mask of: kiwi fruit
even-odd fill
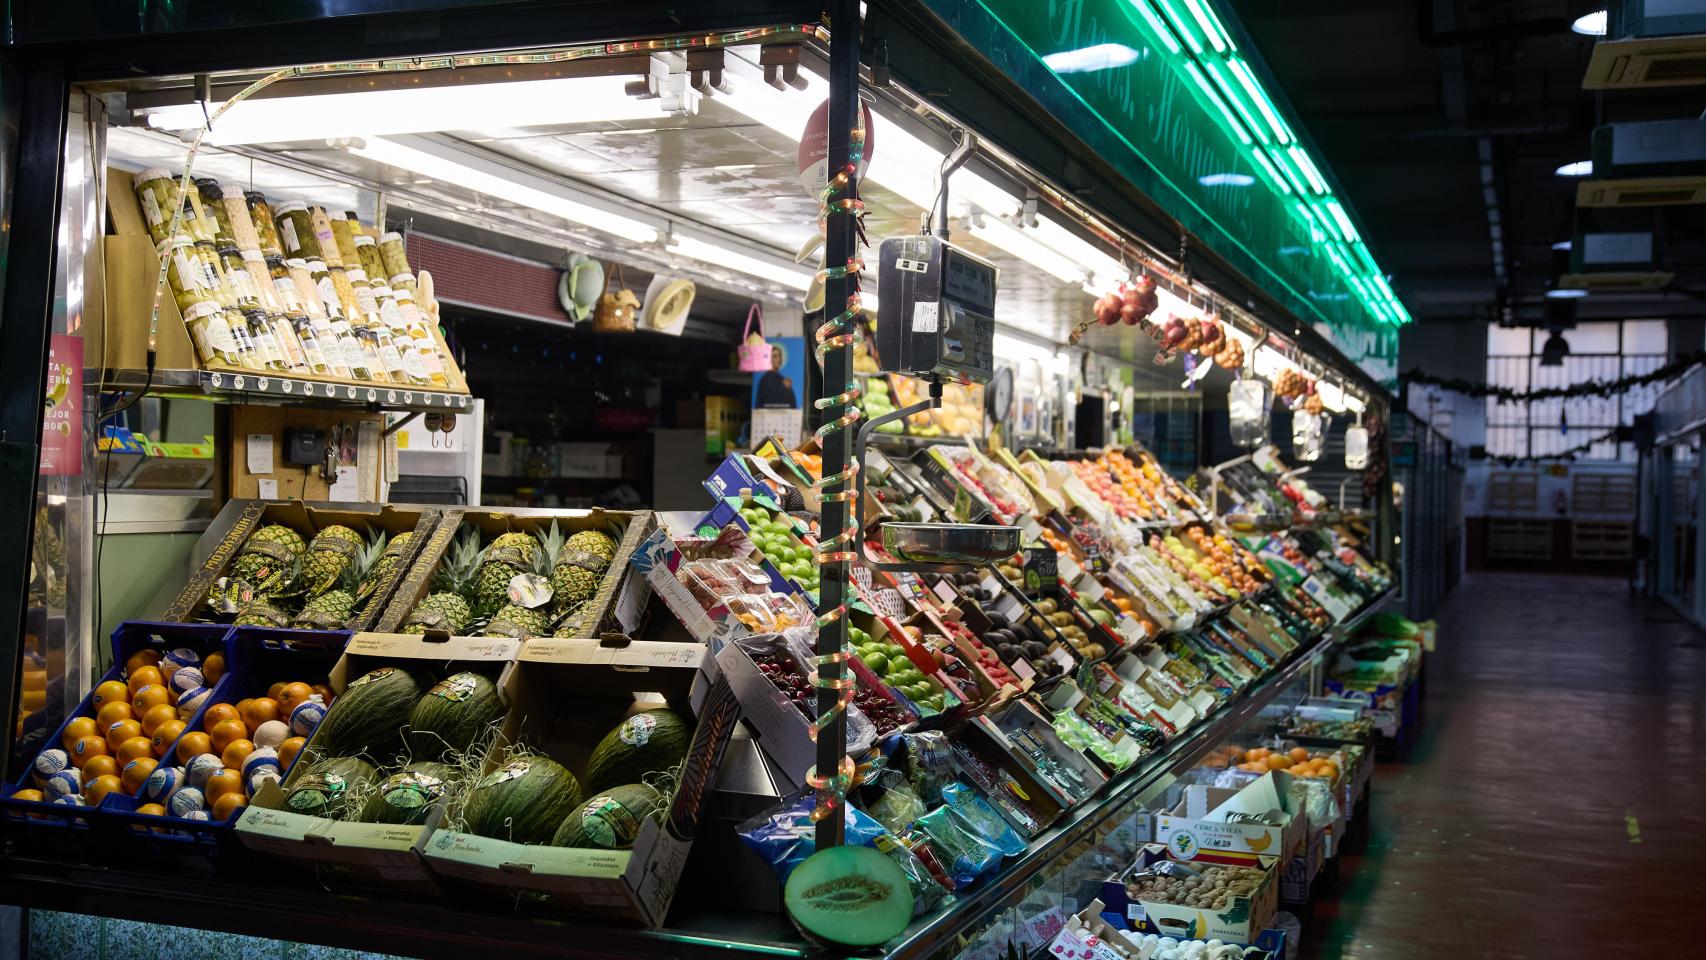
[[[903,932],[912,918],[914,899],[906,875],[891,858],[867,846],[842,846],[815,851],[788,876],[784,892],[785,905],[792,920],[808,936],[846,946],[872,946],[886,942]]]

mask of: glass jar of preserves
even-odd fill
[[[248,191],[243,194],[257,238],[257,244],[264,257],[284,256],[281,239],[278,234],[272,209],[264,194],[257,191]]]
[[[309,371],[305,350],[290,320],[281,314],[270,314],[263,310],[245,311],[246,316],[252,313],[251,326],[257,321],[270,330],[278,346],[280,357],[286,370],[293,373],[305,373]]]
[[[254,285],[261,307],[270,314],[285,313],[283,304],[274,285],[271,269],[258,250],[249,249],[238,252],[244,267],[245,272]]]
[[[357,233],[352,240],[362,269],[371,283],[388,285],[389,273],[380,254],[376,241],[370,236],[364,233]]]
[[[359,229],[359,225],[353,222],[346,214],[339,212],[329,212],[331,232],[343,266],[347,269],[366,269],[355,248],[354,238]]]
[[[319,243],[315,233],[313,222],[305,204],[298,201],[283,201],[274,206],[274,221],[285,255],[290,258],[311,259],[323,259]]]
[[[260,250],[261,244],[242,190],[238,185],[228,184],[219,184],[220,196],[219,206],[223,209],[223,223],[227,225],[232,242],[242,251]]]
[[[264,317],[257,311],[244,312],[234,307],[227,307],[224,311],[224,316],[233,329],[245,331],[254,348],[255,363],[251,369],[283,373],[286,368],[275,337]]]
[[[216,248],[224,277],[235,293],[238,306],[245,309],[262,306],[263,302],[261,294],[254,278],[250,275],[248,264],[234,245],[223,245]]]
[[[425,376],[431,385],[447,387],[449,383],[444,362],[440,355],[437,341],[428,328],[424,319],[414,303],[413,298],[407,290],[396,291],[395,301],[414,345]]]
[[[330,269],[345,266],[334,234],[329,215],[323,206],[316,205],[308,207],[310,222],[321,257]]]
[[[193,182],[198,192],[203,210],[212,220],[215,241],[216,245],[236,244],[223,200],[223,188],[214,178],[197,178]]]
[[[296,297],[310,317],[319,320],[327,319],[326,307],[314,279],[308,269],[306,261],[292,258],[284,261],[290,283],[294,289]]]
[[[186,328],[204,366],[243,367],[242,350],[229,325],[219,304],[211,301],[201,301],[191,305],[183,314]]]
[[[194,247],[194,256],[209,280],[214,298],[224,306],[241,306],[237,290],[231,279],[227,276],[216,246],[212,241],[198,241]]]
[[[155,243],[159,244],[175,234],[188,236],[192,240],[214,240],[214,222],[203,210],[199,194],[193,187],[186,196],[180,196],[178,180],[165,169],[151,168],[138,174],[133,181],[145,222]],[[172,220],[181,205],[183,209],[174,231]]]
[[[194,303],[206,301],[218,302],[212,287],[212,278],[197,254],[195,243],[187,236],[181,235],[175,239],[161,242],[157,248],[157,253],[165,263],[168,282],[180,312],[186,313]]]

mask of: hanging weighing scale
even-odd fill
[[[941,407],[945,382],[988,383],[993,377],[994,306],[999,275],[994,265],[950,243],[941,236],[923,235],[884,240],[880,247],[879,286],[882,296],[875,341],[882,371],[916,378],[929,383],[929,397],[865,422],[856,436],[854,455],[861,466],[858,476],[860,529],[865,529],[865,455],[870,434],[880,425]],[[1019,550],[1020,532],[1016,527],[974,524],[888,522],[880,526],[882,548],[899,562],[882,561],[869,555],[867,539],[860,537],[861,558],[874,568],[898,572],[953,572],[1010,557]]]

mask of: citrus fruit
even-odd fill
[[[299,704],[308,700],[313,694],[312,688],[307,684],[299,681],[286,684],[276,698],[281,713],[285,716],[289,716],[291,711]]]
[[[207,733],[199,731],[192,731],[182,735],[177,744],[175,754],[180,763],[186,762],[192,757],[197,755],[211,752],[212,746],[211,738]]]
[[[133,759],[125,764],[120,775],[121,782],[126,793],[133,795],[139,792],[158,764],[157,760],[150,756]]]
[[[236,706],[226,703],[218,703],[209,705],[203,715],[202,728],[210,733],[218,723],[228,720],[241,720],[242,718]]]
[[[116,680],[109,680],[98,685],[92,697],[92,705],[98,709],[110,702],[128,702],[130,693],[129,689],[123,682]]]
[[[118,776],[108,774],[86,781],[83,787],[83,794],[86,806],[97,806],[107,794],[114,791],[123,791],[122,782]]]
[[[186,724],[174,717],[161,723],[156,728],[151,740],[152,752],[156,758],[164,758],[166,753],[185,730]]]
[[[306,738],[302,737],[290,737],[281,742],[277,749],[280,766],[282,770],[288,770],[292,762],[305,744]]]
[[[73,766],[79,767],[87,760],[93,757],[109,755],[110,751],[103,736],[91,735],[79,739],[69,752],[71,762]]]
[[[234,792],[242,795],[243,791],[242,777],[239,769],[225,768],[214,773],[209,776],[203,789],[205,797],[211,801],[215,801],[223,795]]]
[[[216,653],[208,654],[202,662],[201,668],[204,678],[208,685],[214,685],[225,672],[225,659],[222,653]]]
[[[243,793],[239,791],[222,794],[213,802],[212,815],[215,820],[224,821],[237,811],[247,805],[247,801]]]
[[[135,711],[144,713],[158,706],[171,704],[173,700],[171,691],[166,687],[160,684],[147,684],[137,689],[132,697],[132,704]]]
[[[122,765],[134,760],[153,756],[153,745],[150,739],[139,734],[120,743],[114,750],[117,761]]]
[[[243,762],[255,749],[254,743],[246,738],[240,738],[229,742],[221,752],[221,759],[226,767],[241,769]]]
[[[164,686],[164,678],[157,666],[147,665],[128,672],[126,683],[129,691],[133,694],[140,688],[151,684]]]
[[[93,735],[99,731],[96,719],[92,717],[80,716],[72,719],[67,723],[62,738],[62,745],[67,751],[71,750],[75,743],[83,737]]]
[[[125,719],[134,719],[134,710],[129,702],[122,700],[114,700],[103,704],[97,712],[95,719],[98,730],[103,731],[110,728],[112,724]]]
[[[161,651],[150,648],[137,651],[126,660],[126,673],[131,673],[144,666],[158,666],[162,658]]]
[[[240,716],[248,731],[257,730],[261,724],[271,721],[283,719],[279,701],[271,696],[246,701],[239,705]]]
[[[143,733],[142,726],[137,720],[131,719],[118,720],[109,726],[105,734],[108,748],[116,752],[120,744],[134,737],[140,737]]]

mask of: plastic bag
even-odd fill
[[[912,790],[926,806],[935,806],[941,802],[942,788],[954,782],[955,776],[952,751],[946,734],[940,731],[922,731],[903,734],[892,742],[894,746],[889,758],[892,768],[903,771]]]
[[[964,828],[992,844],[1005,856],[1016,856],[1026,851],[1027,843],[995,809],[979,794],[965,784],[956,782],[943,790],[944,802]]]
[[[936,907],[951,892],[927,868],[917,855],[898,837],[890,833],[885,833],[874,839],[873,847],[891,858],[907,876],[910,890],[914,898],[913,917],[921,916]]]
[[[740,825],[737,832],[745,844],[769,864],[781,882],[785,883],[791,871],[814,852],[816,824],[811,818],[816,802],[813,791],[806,791],[783,801],[781,805]],[[847,845],[874,846],[876,838],[885,832],[881,825],[858,809],[850,806],[846,808],[845,841]]]
[[[962,826],[952,807],[944,805],[920,818],[915,825],[916,830],[928,838],[934,852],[953,884],[955,890],[962,889],[977,881],[980,877],[997,869],[1003,857],[1002,851],[991,842]]]

